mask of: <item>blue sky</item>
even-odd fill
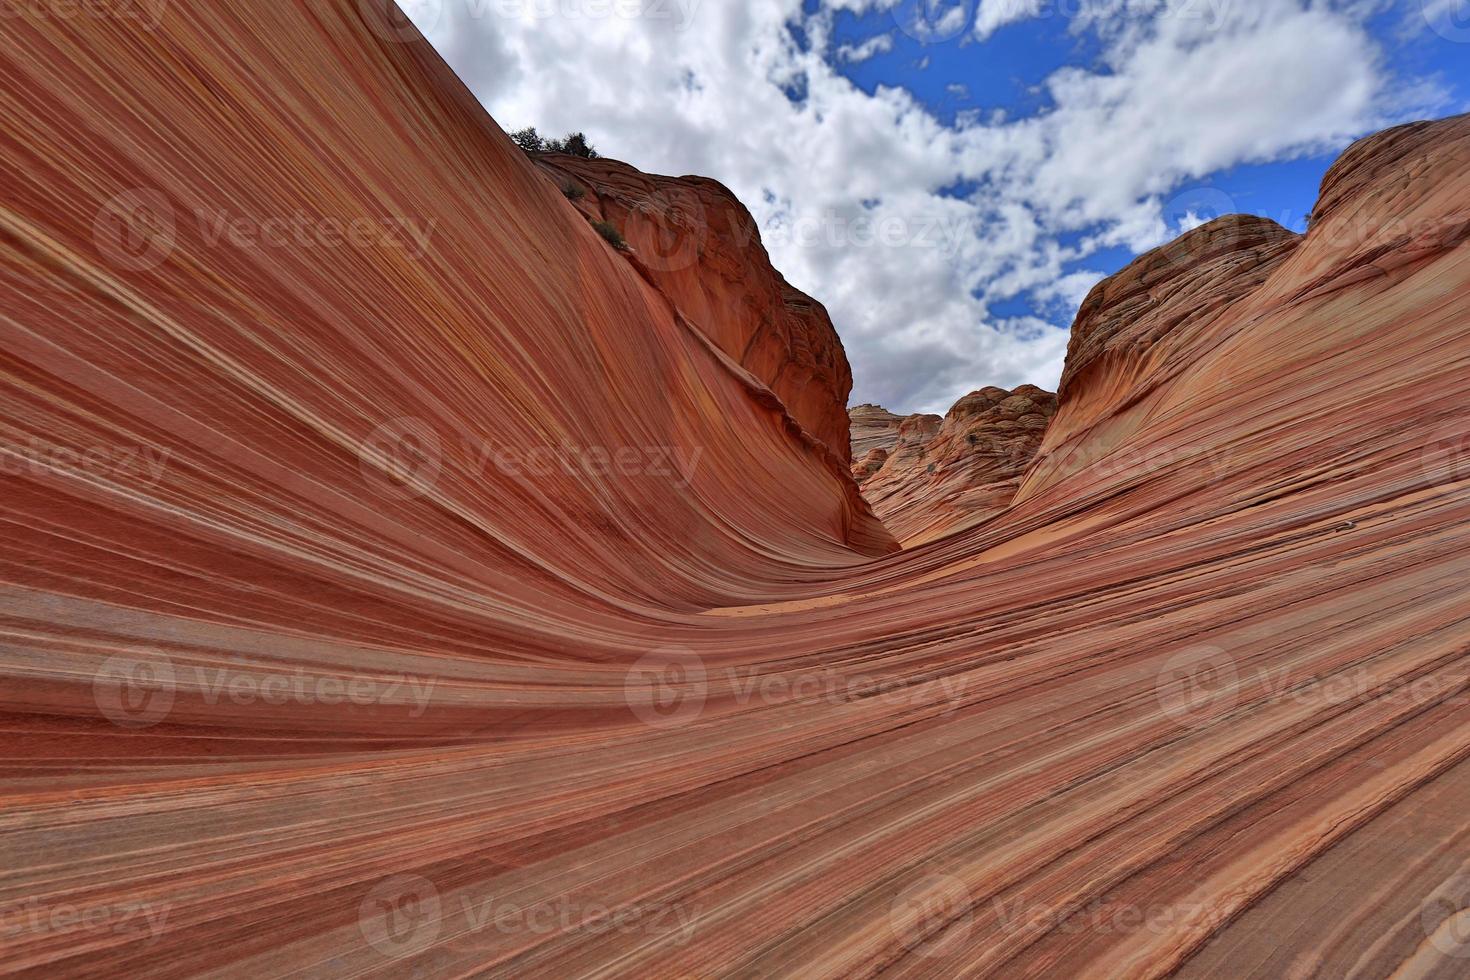
[[[963,125],[966,115],[1004,112],[1012,119],[1043,114],[1055,107],[1045,88],[1046,79],[1062,67],[1097,63],[1103,48],[1096,34],[1075,32],[1066,16],[1048,15],[1006,24],[982,39],[971,34],[934,44],[896,27],[893,11],[875,9],[860,13],[843,10],[835,18],[832,37],[840,52],[844,45],[856,52],[877,36],[888,39],[877,52],[856,61],[838,55],[831,60],[839,72],[869,95],[882,86],[907,89],[947,126]],[[1175,231],[1195,220],[1235,211],[1266,215],[1293,230],[1303,231],[1323,175],[1340,151],[1305,152],[1269,162],[1242,164],[1217,170],[1190,181],[1190,189],[1167,202],[1165,219]],[[1421,79],[1443,88],[1449,112],[1470,110],[1470,45],[1452,42],[1433,30],[1419,30],[1412,16],[1427,12],[1452,30],[1462,23],[1470,36],[1470,2],[1460,12],[1444,4],[1411,2],[1398,7],[1384,6],[1363,22],[1380,44],[1391,69],[1402,76]],[[1068,271],[1087,269],[1110,275],[1137,256],[1135,248],[1111,245],[1063,267]],[[992,303],[992,311],[1007,316],[1056,314],[1056,308],[1038,305],[1024,294]],[[914,11],[909,16],[937,18],[949,7],[979,8],[977,3],[939,3],[930,12]],[[1200,0],[1197,11],[1202,18],[1213,16],[1206,0]],[[821,6],[816,0],[804,4],[809,15]]]
[[[1142,252],[1219,213],[1247,210],[1300,230],[1326,168],[1350,141],[1396,122],[1470,111],[1470,0],[400,0],[504,129],[585,130],[602,152],[653,172],[706,174],[724,182],[752,209],[776,266],[830,310],[854,369],[854,402],[877,401],[896,411],[943,411],[961,395],[986,384],[1055,386],[1061,373],[1069,324],[1088,288]]]

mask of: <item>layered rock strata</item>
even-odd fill
[[[1028,384],[1012,391],[990,386],[963,397],[943,417],[919,415],[900,420],[889,452],[878,447],[853,467],[853,473],[876,514],[903,545],[915,545],[975,526],[1001,513],[1015,497],[1021,478],[1040,448],[1045,430],[1057,409],[1057,396]],[[854,415],[854,444],[858,438],[859,416]]]
[[[153,24],[17,8],[0,51],[0,161],[8,177],[0,214],[0,500],[0,766],[0,968],[16,976],[1369,976],[1462,976],[1470,678],[1470,312],[1470,118],[1400,128],[1354,146],[1328,174],[1310,233],[1298,239],[1253,222],[1201,229],[1102,285],[1083,317],[1056,415],[1010,506],[978,526],[896,554],[844,467],[780,395],[595,231],[573,202],[508,140],[417,34],[373,3],[202,2],[161,6]],[[302,214],[305,243],[274,233]]]
[[[642,173],[629,165],[605,158],[589,159],[563,154],[536,154],[535,163],[589,219],[611,225],[628,243],[630,261],[716,346],[767,385],[808,432],[824,443],[845,466],[850,462],[847,419],[844,410],[853,381],[843,348],[824,306],[788,284],[770,262],[751,214],[721,183],[701,176],[667,177]]]

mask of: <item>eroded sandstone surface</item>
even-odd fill
[[[902,418],[869,405],[851,411],[854,445],[884,441],[853,465],[853,474],[883,524],[905,545],[915,545],[973,527],[1005,510],[1017,493],[1020,479],[1038,452],[1047,427],[1057,410],[1057,396],[1029,384],[1011,391],[991,386],[962,397],[944,416],[918,415]]]
[[[1101,284],[1082,312],[1056,413],[1007,507],[975,526],[901,551],[858,494],[831,420],[789,404],[737,339],[769,336],[737,302],[728,325],[696,265],[661,281],[631,213],[622,216],[633,255],[613,250],[547,172],[514,146],[414,30],[373,3],[200,2],[164,5],[155,25],[16,9],[0,52],[1,107],[0,310],[0,720],[0,969],[21,976],[1293,976],[1462,976],[1465,817],[1470,791],[1470,453],[1470,117],[1402,127],[1354,145],[1330,172],[1306,236],[1240,218],[1202,227]],[[969,453],[966,433],[1004,421],[1029,440],[1047,399],[980,391],[959,418],[897,435],[883,468],[909,453]],[[304,241],[268,232],[303,215]]]
[[[642,173],[628,164],[604,158],[589,159],[563,154],[536,154],[535,161],[590,219],[611,223],[629,244],[631,261],[686,317],[725,353],[770,387],[807,431],[822,442],[846,465],[849,461],[848,422],[844,410],[853,383],[843,347],[823,305],[788,284],[770,262],[753,217],[731,192],[715,180],[697,176],[667,177]]]

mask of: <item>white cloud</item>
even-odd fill
[[[1391,78],[1358,13],[1326,0],[1189,0],[1203,15],[1189,18],[1160,0],[1088,0],[1081,9],[1116,8],[1106,24],[1074,18],[1073,29],[1098,31],[1105,44],[1099,66],[1059,70],[1043,86],[1051,104],[1027,117],[988,106],[946,127],[906,90],[880,87],[869,96],[841,76],[838,62],[893,37],[882,34],[844,53],[831,39],[836,10],[890,11],[899,31],[919,4],[933,28],[976,8],[975,0],[831,0],[810,16],[800,0],[642,0],[444,0],[448,8],[427,33],[505,129],[534,124],[544,132],[586,131],[601,151],[652,172],[709,174],[727,184],[756,214],[775,264],[798,286],[828,305],[855,369],[854,401],[876,401],[896,411],[944,411],[960,395],[987,384],[1055,386],[1060,375],[1070,313],[1099,274],[1085,270],[1088,254],[1110,246],[1150,247],[1178,229],[1166,228],[1162,205],[1176,190],[1221,168],[1337,146],[1401,113],[1406,85]],[[1008,298],[1024,295],[1039,303],[1056,324],[990,312]],[[976,22],[1021,10],[1030,0],[980,4]],[[811,46],[798,45],[787,24],[800,24]],[[964,180],[965,196],[941,193]]]
[[[1049,4],[1047,0],[981,0],[975,23],[975,34],[982,40],[986,39],[998,29],[1012,23],[1040,16]]]
[[[894,43],[891,35],[883,34],[871,38],[859,45],[844,44],[837,49],[836,56],[838,60],[851,63],[858,63],[868,60],[877,55],[891,51]]]

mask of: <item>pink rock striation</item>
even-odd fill
[[[699,323],[693,272],[676,290],[610,247],[547,175],[517,150],[417,33],[378,3],[201,2],[160,5],[155,23],[14,8],[0,51],[1,270],[7,302],[0,312],[0,970],[26,977],[202,976],[1463,976],[1470,669],[1470,116],[1398,128],[1353,146],[1331,171],[1305,237],[1245,219],[1207,225],[1100,284],[1083,313],[1055,416],[1009,505],[975,526],[896,553],[820,424],[724,346],[750,324]],[[974,477],[967,434],[1025,444],[1046,412],[1043,395],[981,391],[951,418],[902,425],[888,458],[952,460]],[[267,231],[300,216],[313,235],[283,243]]]

